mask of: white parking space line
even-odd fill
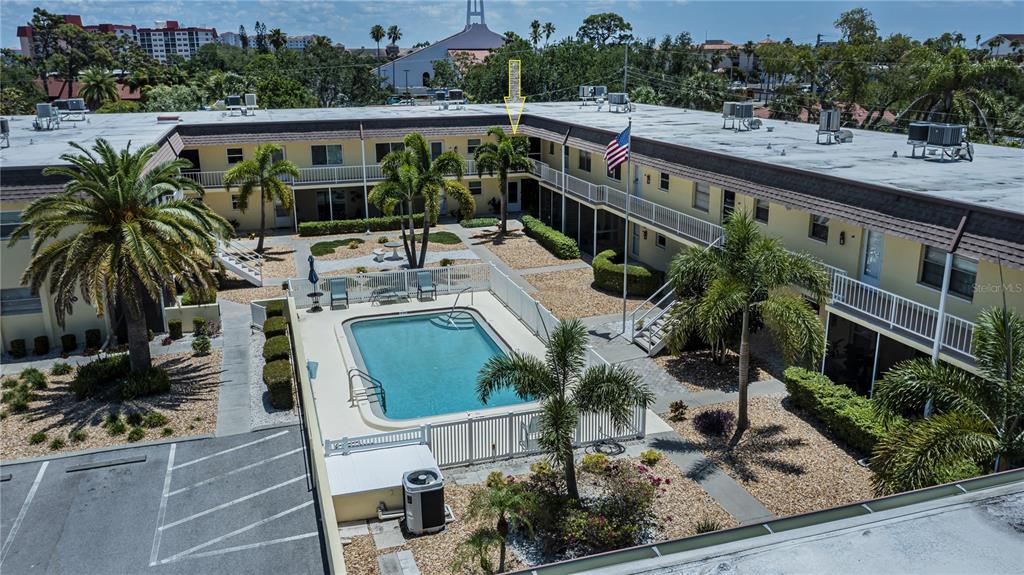
[[[47,461],[42,463],[26,498],[4,542],[0,555],[0,565],[2,565],[11,547],[22,522],[24,519],[37,491],[49,462]]]
[[[264,459],[259,461],[233,470],[207,479],[179,489],[172,491],[168,494],[170,497],[213,482],[218,480],[256,467],[288,456],[303,451],[303,448],[300,447],[275,456]]]
[[[289,431],[285,430],[248,443],[243,444],[192,460],[174,467],[174,470],[190,466],[197,463],[222,455],[229,453],[254,445],[258,444],[289,433]]]
[[[161,527],[165,518],[168,495],[170,488],[176,446],[173,442],[170,447],[161,500],[158,513],[157,526],[155,530],[150,560],[150,566],[156,566],[162,534]]]
[[[210,551],[194,553],[180,559],[187,559],[207,557],[268,546],[273,544],[282,543],[300,540],[318,536],[319,532],[311,532],[303,534],[266,541],[226,548]]]
[[[160,565],[172,562],[205,548],[209,547],[229,538],[256,528],[279,518],[295,512],[312,505],[314,501],[309,501],[253,523],[185,550],[160,561]]]
[[[301,475],[253,493],[239,497],[231,501],[216,506],[183,518],[159,527],[160,530],[171,528],[226,508],[288,485],[306,479],[306,475]]]

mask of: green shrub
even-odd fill
[[[70,384],[70,388],[79,400],[94,395],[106,388],[122,381],[131,371],[130,363],[127,354],[120,354],[99,359],[78,367],[74,378]]]
[[[26,344],[24,339],[13,339],[10,344],[10,355],[14,358],[18,359],[26,357],[27,351]]]
[[[697,534],[708,533],[720,530],[722,529],[722,525],[716,520],[705,516],[697,521],[694,528]]]
[[[285,335],[279,335],[267,339],[264,345],[263,352],[264,361],[271,362],[277,360],[289,358],[291,354],[290,339]]]
[[[77,339],[75,334],[65,334],[61,336],[61,345],[63,353],[69,353],[75,351],[77,348]]]
[[[106,419],[103,425],[106,428],[107,432],[110,436],[114,436],[122,434],[127,431],[127,425],[122,417],[116,413],[111,413]]]
[[[49,449],[54,451],[62,449],[65,447],[65,441],[61,438],[54,438],[49,444]]]
[[[216,302],[217,296],[217,289],[212,287],[206,290],[191,288],[187,289],[182,296],[181,304],[185,306],[211,304]]]
[[[299,224],[299,235],[303,237],[355,233],[359,233],[367,231],[382,231],[397,230],[401,228],[402,216],[386,216],[364,219],[340,220],[312,222],[304,222]],[[414,225],[421,226],[423,222],[423,214],[414,214]]]
[[[183,333],[182,322],[179,320],[169,320],[168,323],[168,329],[169,337],[174,340],[180,339],[183,337]]]
[[[268,389],[270,404],[278,409],[291,409],[293,405],[292,380],[292,368],[289,360],[283,359],[267,363],[263,370],[263,379]]]
[[[287,328],[287,323],[284,317],[276,316],[278,317],[270,317],[263,323],[263,331],[265,338],[270,339],[274,337],[285,335]]]
[[[73,371],[73,367],[69,364],[65,362],[57,362],[51,367],[50,371],[51,375],[60,376],[69,374]]]
[[[135,442],[140,440],[145,437],[145,430],[140,427],[133,427],[130,431],[127,436],[127,442]]]
[[[30,435],[28,441],[29,445],[34,445],[41,444],[45,442],[47,438],[47,434],[41,431],[40,432],[36,432]]]
[[[640,455],[640,459],[642,463],[650,467],[656,465],[664,456],[658,451],[654,449],[649,449],[644,451]]]
[[[37,390],[46,389],[47,385],[46,376],[39,370],[35,368],[27,368],[21,372],[20,377],[26,384]]]
[[[380,244],[384,244],[391,240],[386,236],[381,236],[377,238],[377,243]]]
[[[278,317],[282,317],[284,314],[284,310],[285,302],[282,300],[276,300],[267,303],[265,307],[266,311],[266,318]]]
[[[435,243],[443,245],[456,245],[461,243],[461,239],[456,234],[446,231],[439,231],[437,232],[430,232],[428,235],[428,243]],[[422,234],[416,234],[416,241],[422,241]]]
[[[93,328],[95,329],[89,329],[85,331],[85,345],[86,349],[99,349],[102,345],[102,334],[101,330]]]
[[[200,317],[195,317],[192,319],[193,329],[193,336],[209,335],[208,331],[207,322],[206,318]]]
[[[680,421],[685,420],[689,406],[683,400],[677,400],[670,403],[669,408],[669,418],[674,421]]]
[[[465,228],[474,228],[494,226],[499,225],[499,219],[492,217],[481,217],[477,218],[461,220],[460,225]]]
[[[124,400],[130,400],[139,397],[165,393],[169,391],[171,386],[169,375],[164,370],[154,367],[144,372],[133,373],[129,375],[121,388],[121,398]]]
[[[136,101],[118,99],[105,102],[98,109],[94,110],[94,113],[104,114],[107,113],[132,113],[140,111],[139,105]]]
[[[80,429],[69,432],[69,438],[72,442],[76,442],[76,443],[84,441],[88,437],[88,433],[85,430]]]
[[[357,266],[355,270],[357,274],[363,274],[368,272],[368,268],[365,266]]]
[[[535,239],[544,247],[559,259],[574,259],[580,257],[580,250],[575,240],[548,226],[539,220],[531,216],[523,216],[522,220],[526,235]]]
[[[165,426],[168,420],[164,414],[156,411],[146,413],[142,420],[142,425],[148,428],[155,428]]]
[[[49,354],[50,350],[50,344],[48,336],[37,336],[34,340],[33,354],[37,356]]]
[[[614,263],[618,258],[618,253],[612,249],[599,252],[594,258],[592,264],[595,287],[618,294],[622,293],[623,267],[622,263]],[[662,274],[638,265],[629,265],[627,271],[628,290],[630,295],[645,296],[652,294],[663,284]]]
[[[209,337],[204,334],[201,334],[193,339],[192,344],[193,353],[197,356],[204,356],[210,353],[212,346],[212,344]]]
[[[174,432],[173,428],[168,427],[164,427],[161,431],[161,435],[165,437],[171,436]]]
[[[870,455],[876,443],[886,434],[884,426],[877,419],[871,405],[871,400],[858,395],[847,386],[834,383],[824,375],[798,367],[790,367],[784,373],[785,384],[791,399],[796,405],[810,412],[830,431],[851,448],[865,455]]]
[[[144,414],[141,412],[134,411],[127,414],[125,418],[127,423],[132,426],[137,427],[141,425],[143,420]]]
[[[455,261],[449,258],[442,258],[439,263],[440,267],[448,267],[453,265]]]
[[[13,377],[5,377],[0,383],[0,389],[10,389],[16,387],[18,384],[18,380]]]
[[[603,453],[588,453],[583,455],[579,467],[579,472],[597,474],[603,471],[608,463],[609,459],[607,455]]]
[[[310,246],[310,253],[316,257],[322,257],[334,253],[336,249],[344,245],[351,249],[355,249],[366,240],[359,238],[344,238],[328,241],[316,242]]]
[[[17,413],[26,411],[29,407],[29,403],[33,398],[33,394],[31,389],[27,383],[22,382],[10,389],[4,390],[0,396],[0,402],[7,404],[12,412]]]

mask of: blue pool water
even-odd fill
[[[487,359],[504,352],[469,313],[458,313],[453,317],[454,327],[448,323],[448,312],[433,314],[421,314],[355,322],[350,329],[367,372],[382,383],[386,397],[386,417],[390,419],[408,419],[524,403],[514,392],[504,390],[490,397],[486,406],[477,398],[476,383],[478,374]]]

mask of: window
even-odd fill
[[[21,212],[17,211],[6,211],[4,212],[0,212],[0,239],[4,240],[9,239],[14,231],[21,223]]]
[[[482,195],[482,181],[472,181],[468,183],[468,188],[472,196],[473,195]]]
[[[669,191],[670,187],[670,177],[668,173],[661,172],[660,177],[659,188],[664,191]]]
[[[977,261],[960,256],[954,256],[950,279],[949,292],[965,299],[972,300],[975,287],[977,268]],[[925,247],[922,261],[920,283],[941,290],[945,266],[946,251],[932,247]]]
[[[608,173],[609,178],[619,181],[621,181],[621,164],[612,169]]]
[[[243,206],[242,203],[240,194],[231,194],[231,206],[232,210],[241,210]]]
[[[332,165],[339,165],[343,164],[342,151],[342,146],[338,144],[332,144],[328,145],[311,145],[312,161],[313,166]]]
[[[429,143],[431,160],[435,159],[443,153],[443,142],[436,141]]]
[[[400,142],[387,142],[383,143],[379,143],[375,144],[375,150],[376,162],[380,163],[385,156],[392,151],[396,151],[404,149],[404,143]]]
[[[829,218],[812,214],[810,217],[810,222],[809,237],[824,242],[828,242],[829,230]]]
[[[467,151],[469,155],[474,155],[477,149],[481,144],[481,139],[467,139]]]
[[[242,148],[227,148],[227,160],[228,164],[234,164],[243,161],[244,157]]]
[[[554,142],[549,142],[549,155],[553,155],[555,153],[554,148]]]
[[[769,218],[769,202],[766,200],[758,199],[756,202],[755,215],[755,219],[760,222],[768,224]]]
[[[708,212],[710,204],[710,189],[709,184],[701,182],[696,182],[693,202],[693,207],[698,210]]]
[[[591,156],[589,152],[580,149],[578,160],[578,169],[589,172],[591,168]]]
[[[655,239],[656,247],[661,249],[665,249],[667,244],[666,236],[662,235],[663,234],[657,233]]]
[[[727,190],[724,190],[723,195],[723,200],[722,219],[724,222],[730,214],[734,212],[736,201],[735,192]]]
[[[42,309],[41,301],[37,294],[33,294],[31,288],[25,287],[17,287],[19,288],[0,289],[0,315],[15,315],[41,313]]]

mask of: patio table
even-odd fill
[[[384,246],[393,250],[392,256],[387,259],[396,260],[403,259],[399,255],[397,251],[398,248],[403,246],[403,243],[399,241],[389,241],[384,244]]]

